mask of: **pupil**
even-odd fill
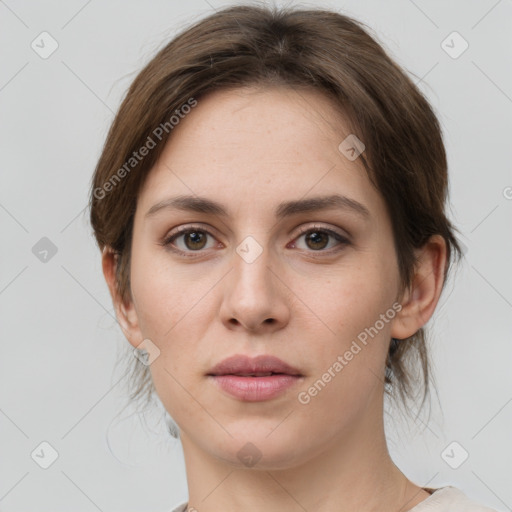
[[[326,233],[312,232],[307,237],[308,242],[312,242],[312,246],[310,243],[310,247],[314,249],[320,249],[324,248],[327,244],[327,237]]]
[[[190,232],[186,237],[186,244],[189,249],[201,249],[205,244],[205,239],[204,234],[196,232]]]

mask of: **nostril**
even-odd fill
[[[264,321],[266,323],[273,323],[276,321],[272,318],[269,318]]]

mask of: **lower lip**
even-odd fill
[[[274,374],[276,375],[261,377],[247,377],[231,375],[210,376],[225,392],[241,400],[250,402],[269,400],[279,395],[302,379],[302,377],[285,374]]]

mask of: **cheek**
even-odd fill
[[[141,248],[134,256],[132,263],[132,291],[140,330],[143,337],[151,340],[160,350],[159,358],[150,366],[155,381],[162,380],[166,386],[174,382],[171,375],[184,385],[190,381],[191,377],[204,372],[204,352],[201,352],[201,342],[208,337],[207,331],[215,320],[215,316],[218,309],[216,285],[220,284],[222,273],[216,272],[209,268],[200,269],[193,265],[176,266],[170,264],[170,257],[163,251],[152,251]]]
[[[366,328],[374,325],[381,315],[391,307],[396,291],[393,272],[378,262],[360,258],[359,265],[353,265],[349,263],[322,275],[314,279],[301,277],[295,281],[294,290],[299,298],[303,300],[311,311],[310,330],[313,328],[312,323],[321,321],[324,327],[325,334],[333,338],[338,338],[341,344],[355,337]]]
[[[331,275],[323,280],[322,286],[314,286],[312,281],[297,291],[298,295],[307,298],[307,305],[314,314],[303,318],[302,332],[309,333],[309,339],[304,341],[311,345],[310,354],[315,361],[315,374],[312,379],[321,379],[329,390],[322,392],[323,400],[346,401],[345,406],[351,400],[357,401],[378,383],[378,378],[383,375],[390,336],[391,322],[397,312],[392,308],[396,290],[393,283],[394,274],[377,262],[339,271],[336,275]]]
[[[205,329],[211,320],[205,316],[205,308],[211,307],[207,293],[211,286],[199,279],[195,282],[191,282],[190,276],[184,276],[162,263],[158,265],[153,257],[150,265],[144,265],[143,259],[134,259],[132,289],[140,329],[143,337],[151,340],[159,348],[159,355],[150,366],[151,377],[157,394],[171,416],[176,418],[197,417],[198,413],[190,396],[198,396],[200,390],[196,389],[197,381],[190,377],[202,373],[201,360],[197,357],[198,341],[203,338]]]
[[[140,327],[144,335],[164,344],[168,337],[172,337],[177,328],[183,323],[189,323],[189,319],[195,315],[201,309],[195,307],[207,291],[210,278],[204,279],[190,271],[193,266],[186,266],[182,269],[172,265],[170,256],[160,247],[154,248],[147,240],[141,239],[137,244],[134,242],[131,271],[131,287]]]

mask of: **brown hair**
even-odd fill
[[[422,247],[432,234],[440,234],[446,241],[448,250],[445,279],[455,253],[460,259],[461,251],[444,209],[448,191],[447,162],[439,123],[429,103],[412,81],[386,53],[361,22],[344,15],[323,9],[305,10],[248,6],[236,6],[220,10],[196,23],[169,42],[140,72],[129,89],[112,124],[93,177],[90,196],[90,219],[99,248],[114,251],[119,295],[125,301],[130,299],[129,277],[132,229],[138,193],[172,132],[171,117],[180,118],[186,104],[191,105],[210,91],[236,87],[282,85],[297,89],[312,88],[325,94],[342,109],[353,133],[366,145],[360,157],[370,180],[384,198],[392,223],[402,291],[410,287],[415,265],[414,249]],[[385,391],[404,401],[415,396],[417,375],[413,371],[415,362],[421,362],[423,397],[422,406],[428,393],[430,375],[424,328],[405,340],[391,340],[386,364]],[[135,366],[133,371],[137,381],[132,399],[153,392],[149,369],[133,358]],[[150,146],[150,138],[154,145],[143,157],[133,155],[141,148]]]

